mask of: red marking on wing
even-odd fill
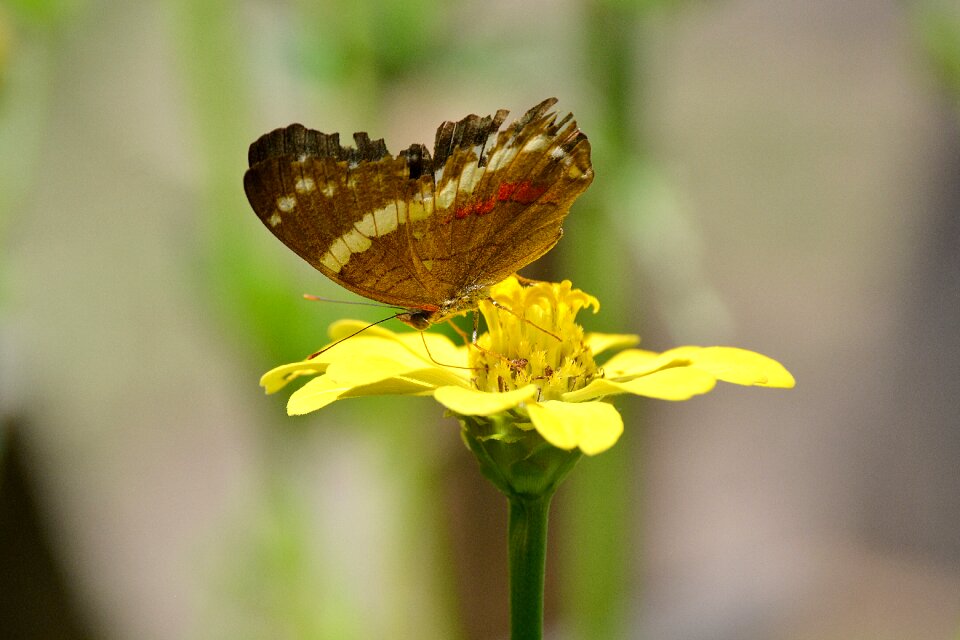
[[[478,203],[475,206],[475,211],[476,215],[480,216],[485,215],[489,213],[495,208],[496,204],[496,197],[491,197],[486,200]]]
[[[496,205],[497,200],[496,197],[491,197],[484,200],[458,207],[454,215],[455,219],[463,219],[471,215],[481,216],[490,213]]]
[[[508,201],[515,190],[517,185],[514,183],[502,183],[498,189],[497,199],[500,201]]]
[[[499,186],[497,196],[497,201],[512,201],[524,204],[531,204],[547,191],[547,186],[535,185],[528,181],[524,181],[517,183],[504,183]]]
[[[440,221],[445,225],[454,219],[463,220],[471,215],[482,216],[488,214],[493,211],[498,202],[507,202],[511,201],[523,204],[531,204],[539,199],[547,190],[547,186],[535,185],[528,181],[516,183],[503,183],[498,187],[496,195],[491,196],[484,200],[470,203],[457,208],[452,216],[447,216]]]
[[[522,204],[530,204],[536,201],[542,195],[546,192],[547,188],[543,186],[534,185],[527,181],[525,181],[518,184],[516,189],[512,195],[512,200]]]

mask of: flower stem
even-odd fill
[[[546,495],[533,497],[513,495],[509,497],[509,553],[511,640],[542,640],[544,585],[548,516],[552,491]]]

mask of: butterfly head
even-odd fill
[[[430,327],[435,322],[431,319],[435,316],[436,311],[416,310],[398,314],[394,317],[411,327],[419,331],[423,331]]]
[[[454,316],[476,309],[480,300],[489,298],[489,285],[480,285],[474,284],[467,287],[457,295],[443,302],[438,306],[426,306],[416,309],[411,309],[394,317],[417,330],[422,331],[434,324],[441,323]]]

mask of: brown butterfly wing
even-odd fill
[[[589,186],[593,177],[589,143],[570,115],[558,121],[556,113],[549,110],[557,101],[551,98],[534,107],[504,131],[491,130],[484,145],[459,134],[471,120],[443,124],[438,131],[434,157],[436,214],[422,221],[422,241],[415,245],[418,257],[432,267],[432,273],[460,295],[474,288],[496,283],[537,259],[555,245],[562,234],[561,225],[573,201]],[[493,122],[501,122],[506,112],[498,112]]]
[[[371,142],[365,133],[354,134],[358,148],[340,147],[338,134],[327,135],[295,125],[266,134],[251,146],[244,190],[259,218],[284,244],[334,281],[368,298],[412,309],[435,310],[447,301],[462,297],[470,291],[499,281],[548,251],[561,236],[561,223],[573,201],[592,181],[589,144],[569,115],[559,122],[549,110],[556,101],[552,98],[535,107],[504,131],[498,130],[508,112],[444,123],[438,130],[433,160],[423,145],[414,145],[392,158],[381,140]]]
[[[326,135],[297,124],[264,135],[250,147],[250,167],[244,178],[246,195],[257,215],[274,235],[301,257],[337,283],[361,295],[384,303],[411,308],[433,308],[437,296],[447,294],[412,253],[407,209],[417,209],[416,203],[432,199],[433,179],[429,154],[422,145],[415,145],[393,158],[380,140],[371,142],[365,133],[354,134],[358,148],[340,147],[338,134]]]

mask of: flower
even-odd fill
[[[571,282],[522,284],[514,276],[491,288],[489,298],[478,304],[489,329],[472,345],[458,346],[441,334],[422,332],[397,333],[375,326],[312,358],[278,367],[264,374],[260,385],[272,394],[299,377],[314,376],[288,399],[288,414],[303,415],[345,398],[385,394],[431,396],[462,421],[467,438],[512,443],[531,433],[558,449],[593,455],[613,447],[624,429],[621,416],[607,398],[624,393],[677,401],[711,391],[718,380],[741,385],[793,388],[795,379],[781,364],[761,354],[739,348],[683,346],[660,353],[633,348],[640,340],[634,335],[587,333],[576,322],[577,313],[588,308],[599,311],[598,299],[572,287]],[[330,326],[330,338],[335,342],[363,328],[365,323],[345,319]],[[594,357],[615,350],[621,350],[598,367]]]

